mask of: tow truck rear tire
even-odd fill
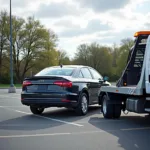
[[[105,118],[109,119],[114,117],[113,112],[114,112],[113,109],[114,111],[113,104],[111,104],[107,96],[108,95],[104,95],[102,99],[102,111],[104,118]]]
[[[114,109],[113,118],[118,119],[120,118],[121,114],[121,105],[119,104],[114,104]]]

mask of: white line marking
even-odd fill
[[[102,133],[106,132],[104,131],[100,130],[102,131],[91,131],[79,132],[65,133],[56,133],[42,134],[38,134],[24,135],[14,135],[0,136],[0,138],[20,138],[23,137],[21,138],[26,137],[35,137],[48,136],[52,136],[67,135],[74,135],[87,134]]]
[[[102,120],[92,121],[86,120],[88,121],[76,121],[75,123],[83,124],[92,123],[107,123],[111,122],[116,123],[121,122],[125,122],[125,120]]]
[[[31,115],[32,113],[25,112],[17,110],[14,111],[24,114],[26,114]],[[37,116],[39,115],[34,115]]]
[[[42,118],[49,120],[55,121],[56,122],[60,122],[65,124],[72,125],[80,127],[81,127],[85,126],[77,123],[69,122],[57,119],[47,117],[33,114],[34,116]],[[16,110],[11,108],[5,107],[0,106],[1,108],[5,108],[6,109],[15,111],[19,113],[31,115],[32,113],[25,112],[23,111]]]
[[[140,128],[133,128],[121,129],[119,130],[125,131],[138,130],[143,130],[150,129],[150,127],[142,127]]]
[[[63,123],[66,124],[72,125],[80,127],[83,127],[83,125],[71,122],[69,122],[57,119],[47,117],[38,115],[33,114],[35,115],[33,116],[35,116],[49,120],[50,120]],[[30,114],[31,116],[31,113],[23,112],[24,111],[14,110],[17,112],[25,114]]]
[[[77,135],[86,134],[105,133],[110,132],[117,131],[119,130],[100,130],[96,131],[91,131],[77,132],[63,133],[56,133],[42,134],[38,134],[24,135],[14,135],[0,136],[0,140],[2,138],[18,138],[33,137],[37,137],[48,136],[52,136],[67,135]],[[136,144],[133,145],[138,148],[138,145]],[[120,130],[122,130],[121,128]]]
[[[0,124],[0,127],[32,127],[39,126],[52,125],[54,124],[55,126],[55,123],[47,123],[45,124]],[[0,123],[2,122],[1,120]]]
[[[55,133],[41,134],[37,134],[23,135],[12,135],[0,136],[0,139],[5,138],[18,138],[33,137],[37,137],[48,136],[52,136],[67,135],[77,135],[86,134],[105,133],[110,132],[117,131],[119,130],[100,130],[98,131],[89,131],[79,132],[75,132],[61,133]],[[136,144],[133,145],[138,148],[138,145]],[[121,128],[120,130],[122,130]],[[125,131],[127,131],[126,129]]]
[[[52,136],[67,135],[74,135],[89,134],[102,133],[113,132],[118,131],[118,130],[99,130],[95,131],[89,131],[77,132],[63,133],[54,133],[42,134],[38,134],[24,135],[12,135],[0,136],[0,139],[5,138],[18,138],[33,137],[37,137],[48,136]],[[118,129],[120,130],[119,131],[124,130],[124,131],[128,131],[128,129]],[[133,145],[138,148],[138,145],[136,144]],[[144,128],[135,128],[136,129],[146,129]],[[133,129],[134,131],[134,127]]]
[[[65,135],[69,135],[72,133],[51,133],[49,134],[40,134],[26,135],[12,135],[4,136],[0,136],[0,138],[15,138],[28,137],[35,137],[48,136],[52,136]]]
[[[10,96],[0,95],[0,98],[11,98],[15,99],[16,98],[20,98],[18,97],[14,97]],[[21,96],[20,97],[21,99]]]
[[[133,145],[137,148],[139,148],[137,144],[135,144]]]
[[[1,108],[4,107],[2,108],[6,108],[9,107],[7,108],[11,107],[9,108],[14,107],[20,107],[18,108],[22,107],[27,108],[24,106],[0,106]]]

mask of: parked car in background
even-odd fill
[[[88,106],[91,105],[95,104],[99,104],[98,91],[99,93],[100,88],[103,84],[108,85],[110,85],[110,83],[106,81],[104,81],[103,77],[94,69],[90,67],[86,66],[74,65],[68,65],[64,66],[56,66],[47,68],[41,71],[34,76],[29,78],[27,78],[23,81],[21,97],[21,101],[23,105],[31,106],[30,107],[30,109],[33,114],[41,114],[44,110],[45,108],[52,107],[61,107],[72,108],[80,115],[86,115],[88,111]]]

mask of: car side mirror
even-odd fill
[[[103,78],[104,82],[105,82],[109,80],[109,77],[106,76]]]

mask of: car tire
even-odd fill
[[[109,101],[107,96],[105,95],[104,94],[102,101],[102,111],[104,118],[111,119],[109,118],[113,118],[113,113],[114,107],[113,109],[113,104],[110,104],[110,101]]]
[[[119,119],[121,115],[121,105],[119,104],[115,104],[114,107],[114,112],[113,116],[115,119]]]
[[[76,113],[81,116],[86,115],[88,111],[88,98],[87,94],[84,93],[83,92],[79,98],[79,103],[76,109]]]
[[[44,108],[41,108],[30,106],[30,109],[33,114],[42,114],[44,110]]]

